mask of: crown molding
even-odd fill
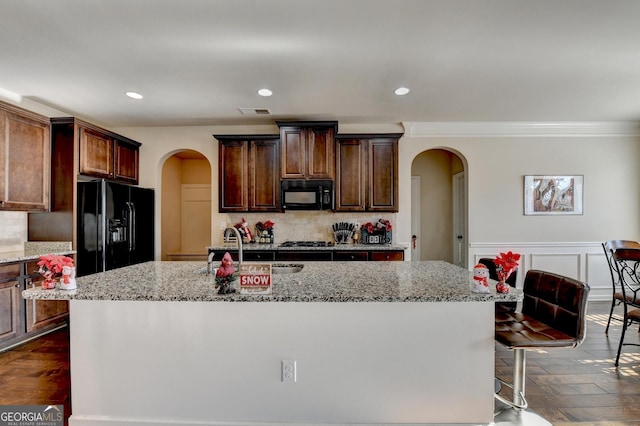
[[[405,136],[419,136],[458,137],[463,136],[502,137],[511,136],[530,137],[541,136],[640,136],[640,122],[402,122],[405,132]]]

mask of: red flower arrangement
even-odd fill
[[[365,229],[370,234],[383,229],[387,231],[391,231],[392,229],[392,225],[390,221],[386,219],[379,219],[379,221],[374,224],[370,222],[368,222],[360,227],[362,228],[360,229]]]
[[[40,260],[36,263],[39,267],[38,271],[45,279],[41,286],[48,289],[55,288],[55,279],[61,275],[65,266],[74,267],[74,260],[68,256],[49,254],[40,256]]]
[[[508,293],[509,289],[505,282],[511,274],[518,266],[521,255],[510,251],[506,253],[501,253],[495,258],[494,262],[496,266],[496,271],[498,278],[499,282],[496,287],[498,292],[504,293]]]

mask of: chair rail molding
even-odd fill
[[[589,301],[610,301],[612,296],[612,285],[607,262],[600,242],[486,242],[475,242],[469,244],[469,251],[468,262],[470,269],[483,257],[493,258],[502,252],[510,251],[521,254],[516,287],[522,288],[524,276],[529,269],[538,269],[563,275],[585,282],[591,287]]]
[[[506,137],[510,136],[531,137],[547,136],[552,137],[565,136],[569,137],[582,136],[640,136],[640,123],[636,122],[402,122],[405,132],[404,137],[418,137],[423,136],[436,137],[461,137],[468,136],[491,137]]]

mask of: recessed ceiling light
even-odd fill
[[[409,89],[405,87],[398,87],[394,92],[395,94],[400,96],[405,95],[409,93],[410,89]]]
[[[143,96],[139,93],[131,91],[126,92],[126,94],[127,96],[133,99],[139,100],[143,98]]]
[[[272,96],[272,91],[266,88],[261,88],[263,89],[259,89],[257,92],[260,96],[267,97]]]

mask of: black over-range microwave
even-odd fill
[[[285,210],[334,210],[334,182],[331,180],[288,180],[281,180],[281,196],[282,208]]]

